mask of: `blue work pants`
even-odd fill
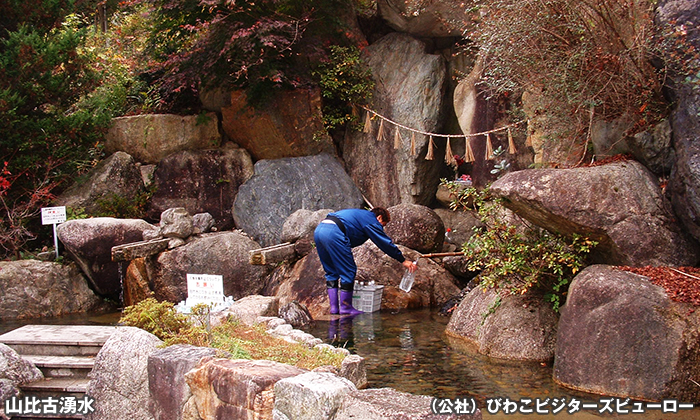
[[[332,223],[320,223],[314,233],[314,239],[320,260],[325,272],[325,277],[327,282],[332,282],[340,280],[340,288],[343,290],[353,290],[354,281],[357,271],[357,267],[353,257],[352,248],[346,235],[342,232],[338,226]]]

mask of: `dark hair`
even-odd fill
[[[383,221],[386,223],[389,223],[391,219],[390,213],[385,208],[379,207],[375,207],[370,210],[374,213],[375,216],[381,216]]]

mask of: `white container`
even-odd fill
[[[407,293],[410,292],[414,282],[416,270],[415,269],[412,271],[408,269],[407,268],[405,272],[400,284],[399,288],[403,291]],[[413,264],[415,265],[415,261]]]
[[[384,285],[371,284],[367,285],[361,285],[355,282],[352,301],[353,307],[358,310],[368,313],[379,311],[380,309]]]

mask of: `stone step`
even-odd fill
[[[88,374],[94,366],[94,357],[88,356],[61,356],[39,355],[22,355],[22,358],[32,363],[41,370],[45,377],[59,377],[86,378]]]
[[[29,383],[22,385],[21,389],[29,395],[50,395],[55,396],[59,394],[84,394],[87,390],[87,386],[89,382],[89,378],[54,378],[50,377],[42,380]]]
[[[112,326],[77,325],[27,325],[0,335],[0,343],[4,343],[22,355],[84,356],[93,356],[97,354],[104,343],[118,327]]]

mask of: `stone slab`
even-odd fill
[[[26,344],[43,345],[60,345],[89,346],[100,345],[104,344],[107,340],[119,327],[113,326],[69,325],[27,325],[0,335],[0,342],[9,345],[22,345]]]
[[[73,356],[36,355],[22,355],[22,358],[32,363],[38,367],[62,368],[71,369],[92,369],[94,365],[95,357]]]
[[[79,378],[75,379],[71,378],[46,378],[43,380],[22,385],[22,390],[26,392],[41,392],[64,393],[85,393],[90,379],[86,378]]]

